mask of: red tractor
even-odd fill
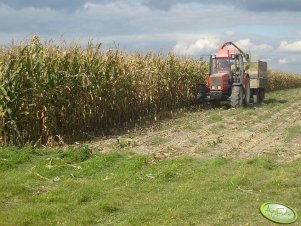
[[[232,42],[227,42],[222,44],[217,53],[210,55],[209,76],[206,84],[200,84],[197,89],[197,99],[199,102],[218,101],[225,101],[230,100],[230,105],[234,108],[249,104],[251,95],[252,95],[254,100],[259,100],[259,95],[264,96],[264,92],[266,84],[267,74],[266,62],[250,62],[248,53],[246,54]],[[250,65],[253,65],[253,73],[248,72]],[[235,48],[224,48],[232,45]],[[262,96],[261,101],[264,100]]]

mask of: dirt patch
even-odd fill
[[[218,108],[214,109],[200,110],[193,112],[184,112],[181,117],[168,120],[155,128],[153,127],[138,134],[132,130],[128,134],[121,136],[125,139],[130,139],[129,144],[124,146],[123,149],[128,149],[138,153],[151,154],[155,157],[164,159],[184,155],[194,156],[198,158],[210,158],[216,156],[222,156],[226,158],[235,158],[242,159],[249,158],[266,153],[272,153],[278,156],[280,161],[290,161],[301,157],[301,135],[296,133],[293,139],[287,140],[288,129],[293,125],[301,125],[301,98],[300,89],[292,89],[294,90],[281,91],[281,96],[276,92],[267,94],[267,99],[264,104],[240,109],[230,109]],[[91,148],[103,152],[119,149],[118,142],[118,136],[105,139],[101,139],[90,144]],[[268,101],[277,99],[279,101]]]

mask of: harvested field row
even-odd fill
[[[90,144],[92,149],[105,153],[115,150],[133,150],[138,153],[143,153],[150,154],[162,159],[180,156],[193,156],[197,158],[206,159],[221,156],[225,158],[242,159],[247,159],[260,156],[268,153],[279,156],[278,161],[292,161],[301,157],[301,101],[300,88],[270,92],[267,94],[267,98],[262,105],[252,105],[247,108],[238,109],[214,108],[205,110],[200,108],[193,111],[185,111],[177,117],[157,123],[157,125],[142,132],[137,131],[120,137],[112,137],[108,139],[101,139]]]

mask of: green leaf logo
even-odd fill
[[[267,203],[263,203],[260,207],[260,212],[261,212],[263,216],[272,221],[277,223],[288,224],[292,223],[296,221],[298,217],[296,211],[289,207],[282,204],[277,203],[273,203],[265,202]]]

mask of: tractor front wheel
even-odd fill
[[[205,100],[206,96],[206,95],[208,92],[208,90],[205,84],[199,84],[197,87],[197,88],[196,92],[197,90],[196,96],[197,102],[201,103]]]
[[[231,107],[236,108],[241,107],[243,103],[243,87],[241,86],[233,86],[232,88],[232,92],[230,98],[230,103]]]

